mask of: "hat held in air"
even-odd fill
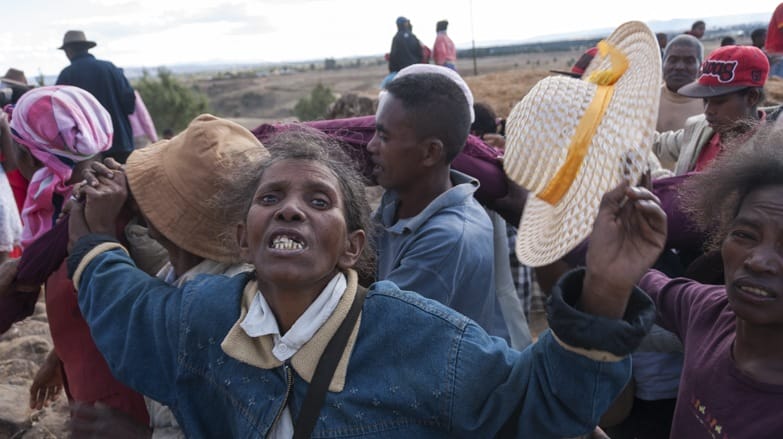
[[[637,181],[645,170],[654,135],[660,96],[661,72],[660,50],[655,36],[646,25],[640,22],[629,22],[620,26],[605,40],[598,43],[598,52],[588,65],[581,79],[557,75],[544,78],[513,108],[507,120],[507,136],[504,168],[509,178],[530,192],[526,202],[518,230],[516,253],[521,263],[530,266],[542,266],[559,260],[590,234],[603,194],[625,179]]]

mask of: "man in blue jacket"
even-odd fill
[[[124,163],[134,146],[131,126],[128,117],[135,110],[135,95],[132,87],[124,75],[122,70],[110,62],[96,59],[88,50],[96,46],[95,42],[87,40],[83,31],[72,30],[65,33],[62,46],[58,48],[63,50],[72,64],[62,70],[56,81],[56,85],[71,85],[79,87],[91,93],[106,109],[110,113],[114,130],[114,136],[111,149],[104,155],[115,158],[119,162]]]

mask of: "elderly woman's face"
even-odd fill
[[[729,301],[737,316],[750,323],[761,325],[778,324],[783,323],[783,185],[760,187],[752,191],[745,197],[737,214],[730,226],[722,247],[726,285]]]
[[[328,168],[318,162],[298,160],[284,160],[273,165],[264,172],[247,215],[241,246],[249,252],[248,258],[255,265],[258,280],[262,289],[264,284],[273,284],[279,287],[313,288],[322,289],[338,270],[350,268],[356,263],[364,245],[364,232],[360,230],[348,233],[346,226],[343,197],[336,177]]]

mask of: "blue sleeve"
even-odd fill
[[[630,358],[615,362],[599,362],[566,350],[557,343],[548,330],[538,341],[522,352],[510,350],[498,338],[491,338],[474,326],[468,325],[457,355],[454,386],[455,390],[453,419],[455,436],[466,437],[477,436],[486,431],[500,431],[498,436],[525,438],[554,438],[575,437],[592,431],[602,415],[631,377]]]
[[[178,348],[180,332],[180,311],[183,292],[139,270],[123,250],[115,249],[100,254],[90,261],[84,270],[77,285],[79,305],[95,342],[115,377],[135,390],[166,405],[174,405]]]

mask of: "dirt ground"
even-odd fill
[[[372,98],[377,98],[380,82],[388,72],[386,65],[382,60],[366,59],[358,66],[352,63],[339,69],[327,70],[318,67],[285,73],[236,72],[192,76],[184,79],[192,86],[208,95],[212,112],[219,116],[230,118],[250,128],[266,122],[290,121],[295,119],[293,108],[300,99],[309,95],[313,88],[319,83],[329,88],[336,97],[349,93]],[[458,61],[459,71],[471,88],[476,101],[487,103],[493,107],[500,117],[505,117],[512,108],[538,80],[550,74],[549,69],[568,69],[582,51],[528,54],[478,58],[474,67],[472,58]]]
[[[219,116],[230,118],[249,128],[255,127],[261,123],[296,120],[293,109],[299,99],[308,96],[314,87],[319,83],[329,88],[337,98],[348,93],[371,98],[377,98],[380,82],[388,72],[383,59],[364,59],[359,62],[338,62],[339,69],[327,70],[317,65],[299,70],[289,69],[283,73],[279,70],[273,73],[245,72],[233,72],[217,74],[204,74],[185,78],[190,85],[206,93],[209,98],[212,112]],[[524,54],[477,58],[474,65],[473,59],[458,59],[458,70],[470,87],[476,101],[491,105],[499,117],[506,117],[516,103],[541,79],[552,74],[549,70],[568,70],[586,48],[574,51]],[[768,104],[783,102],[783,80],[771,79],[767,86]],[[704,44],[706,54],[718,43],[709,41]]]

